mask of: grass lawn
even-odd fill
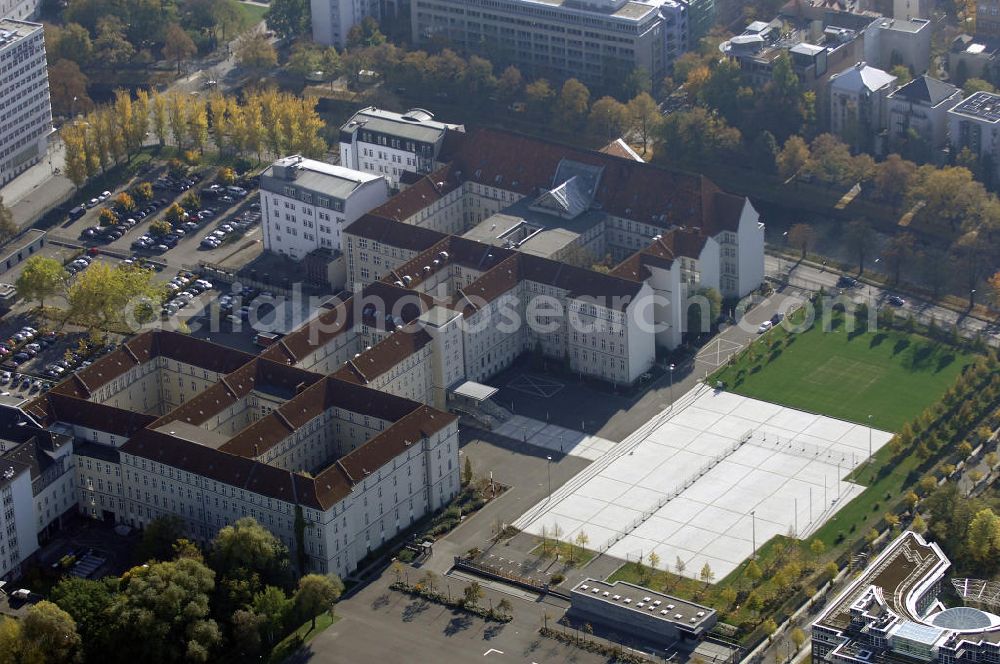
[[[781,327],[754,341],[753,352],[741,355],[735,363],[719,372],[713,379],[726,381],[727,389],[739,394],[866,425],[871,414],[873,427],[897,432],[904,423],[918,416],[926,407],[939,400],[964,367],[974,359],[975,355],[919,335],[893,331],[885,333],[857,332],[847,333],[843,315],[837,315],[826,332],[817,323],[803,333],[790,333]]]
[[[287,659],[300,647],[306,644],[313,638],[328,627],[339,620],[339,616],[331,616],[329,612],[325,612],[317,617],[315,629],[311,628],[311,621],[307,621],[292,633],[287,636],[274,647],[268,658],[269,664],[279,664]]]
[[[247,27],[251,27],[257,24],[264,19],[264,15],[268,10],[268,8],[243,2],[237,2],[240,12],[243,16]]]
[[[584,566],[595,556],[595,552],[588,550],[567,542],[555,542],[549,540],[544,543],[540,543],[530,551],[530,554],[545,558],[553,557],[558,551],[558,557],[559,561],[575,566]]]

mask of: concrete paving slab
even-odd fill
[[[889,433],[732,394],[703,391],[672,412],[665,408],[657,417],[664,421],[642,440],[623,443],[633,446],[626,451],[609,444],[601,444],[601,451],[612,455],[589,466],[565,493],[553,497],[551,505],[538,505],[542,516],[516,526],[538,535],[547,513],[558,517],[568,540],[584,529],[590,538],[590,547],[624,558],[658,543],[657,553],[671,562],[679,555],[688,563],[685,574],[696,579],[707,561],[718,579],[731,571],[753,551],[754,533],[758,547],[772,536],[795,530],[804,539],[864,488],[843,481],[867,456],[869,437],[874,452],[892,437]],[[597,451],[597,443],[582,441],[577,447]],[[681,492],[664,503],[676,490]]]

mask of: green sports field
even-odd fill
[[[837,317],[827,332],[816,325],[801,333],[789,333],[780,327],[755,340],[753,355],[744,353],[733,365],[716,374],[715,379],[725,381],[727,389],[743,395],[846,420],[867,424],[869,413],[876,428],[895,431],[941,397],[965,365],[973,361],[974,355],[919,335],[892,331],[887,333],[847,332],[842,317]],[[772,349],[775,341],[782,342]]]

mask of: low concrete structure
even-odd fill
[[[638,636],[644,640],[667,646],[681,640],[696,640],[701,638],[713,628],[719,617],[714,609],[657,592],[644,587],[621,581],[612,584],[588,578],[577,585],[571,592],[570,617],[580,619]]]

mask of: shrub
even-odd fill
[[[551,585],[557,585],[561,583],[565,580],[565,575],[561,573],[556,573],[551,576],[550,581]]]

